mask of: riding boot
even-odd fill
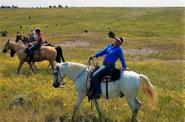
[[[90,101],[93,94],[93,89],[91,87],[88,91],[87,95],[88,97],[88,101]]]
[[[97,93],[94,92],[91,97],[91,99],[100,99],[100,95],[101,94]]]
[[[98,87],[100,87],[100,83],[96,82],[93,82],[92,87],[91,96],[90,94],[90,99],[100,99],[101,89]]]

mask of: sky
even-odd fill
[[[185,0],[0,0],[0,5],[9,5],[7,6],[15,5],[21,7],[38,7],[42,6],[43,7],[47,7],[50,5],[57,5],[61,4],[63,6],[68,5],[66,6],[75,7],[185,7]]]

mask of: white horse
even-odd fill
[[[149,107],[155,107],[157,98],[157,94],[153,86],[149,80],[145,75],[136,73],[137,72],[129,71],[122,71],[121,74],[121,78],[118,80],[114,82],[109,82],[108,84],[108,88],[109,98],[120,97],[120,92],[123,93],[132,111],[132,121],[136,120],[136,117],[139,111],[141,103],[136,99],[136,96],[141,84],[142,85],[142,89],[144,93],[148,98],[148,102],[149,102],[151,106]],[[53,85],[55,88],[59,87],[61,83],[62,83],[65,76],[71,79],[74,83],[76,88],[77,94],[77,100],[75,105],[74,108],[72,119],[74,119],[76,111],[77,111],[84,98],[87,94],[89,86],[88,73],[88,66],[81,64],[77,63],[67,62],[68,63],[64,63],[56,64],[53,73]],[[102,120],[102,116],[98,103],[96,99],[92,100],[95,105],[96,109],[98,112],[100,120]],[[105,83],[101,83],[102,94],[100,95],[104,98],[106,98],[106,85]]]

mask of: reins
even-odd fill
[[[85,72],[85,71],[87,68],[88,67],[84,68],[84,70],[75,78],[74,82],[80,77],[83,72]]]
[[[91,66],[91,62],[92,62],[94,67],[95,65],[95,63],[93,59],[89,58],[88,62],[87,63],[87,67],[85,68],[84,69],[75,79],[74,82],[80,77],[83,72],[85,72],[85,70],[89,68]],[[89,74],[89,73],[88,72],[88,74]],[[87,74],[87,76],[88,76],[88,75]],[[88,80],[88,77],[87,78]]]
[[[57,78],[56,79],[58,83],[58,76],[59,74],[60,78],[63,78],[60,73],[59,67],[57,67],[56,71],[57,69]]]
[[[78,76],[74,79],[74,84],[76,81],[86,70],[87,69],[92,65],[95,66],[95,64],[94,60],[90,58],[87,63],[87,67],[84,68],[82,72],[80,72]],[[60,73],[60,70],[58,66],[56,70],[57,70],[57,78],[56,79],[58,83],[58,74],[60,78],[63,78]],[[87,75],[86,82],[86,86],[88,92],[87,80],[89,79],[89,72],[86,73],[88,73]]]

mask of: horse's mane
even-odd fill
[[[9,41],[9,43],[17,46],[18,47],[24,48],[26,46],[22,43],[17,42],[17,43],[13,41]]]
[[[68,66],[75,69],[80,68],[81,69],[82,68],[86,68],[87,66],[86,65],[74,62],[67,62],[66,64],[70,65]]]
[[[12,49],[10,49],[10,56],[13,57],[14,57],[14,56],[16,52]]]

